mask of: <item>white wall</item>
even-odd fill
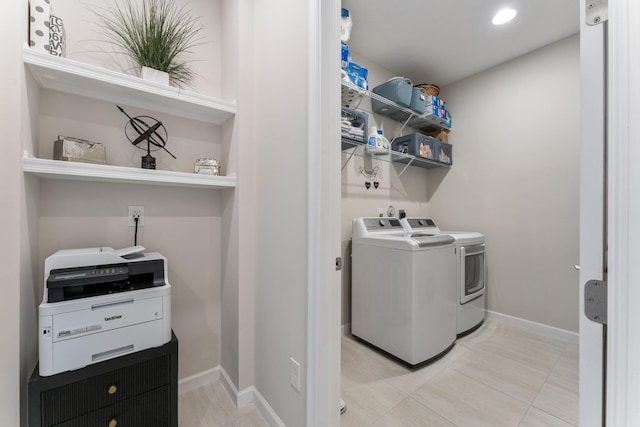
[[[256,157],[255,205],[256,225],[255,314],[255,385],[286,425],[302,427],[305,423],[305,380],[307,299],[307,239],[307,118],[308,104],[307,93],[307,6],[305,2],[288,2],[286,7],[275,7],[272,1],[256,0],[254,4],[254,126],[255,138],[250,143]],[[301,363],[302,392],[297,392],[289,384],[289,356]],[[252,184],[242,181],[243,186]]]
[[[256,239],[257,187],[256,189],[258,153],[255,149],[257,130],[254,125],[255,110],[254,105],[254,78],[255,68],[254,61],[253,0],[227,0],[238,4],[237,17],[237,27],[238,41],[235,47],[239,57],[236,62],[238,71],[234,77],[237,90],[238,113],[236,119],[238,123],[237,144],[233,145],[236,149],[239,167],[238,186],[236,192],[239,203],[237,222],[239,241],[237,252],[240,268],[237,284],[238,290],[238,367],[239,373],[238,386],[241,390],[254,385],[255,353],[255,328],[254,315],[255,311],[256,263],[257,255],[255,243]],[[225,54],[224,58],[230,58]]]
[[[238,391],[243,391],[254,384],[254,331],[255,247],[255,163],[256,155],[253,145],[253,15],[252,0],[225,0],[222,7],[223,39],[223,95],[225,99],[237,99],[237,114],[233,123],[228,122],[223,128],[224,132],[231,134],[232,142],[228,147],[229,151],[224,157],[228,158],[230,171],[238,175],[238,186],[234,193],[227,193],[223,197],[231,199],[224,203],[223,223],[229,225],[223,228],[223,258],[224,274],[222,286],[222,367]]]
[[[0,265],[3,271],[3,295],[0,299],[0,322],[3,326],[0,331],[0,339],[5,350],[0,353],[0,411],[3,419],[3,424],[16,426],[20,424],[21,387],[27,368],[20,354],[22,332],[19,327],[20,321],[20,255],[21,231],[16,225],[21,224],[20,214],[21,210],[21,123],[20,125],[22,75],[21,52],[25,27],[25,2],[12,1],[0,3],[0,14],[7,20],[3,27],[3,36],[4,44],[2,52],[5,63],[0,69],[0,93],[4,94],[0,107],[0,114],[3,119],[4,137],[3,150],[4,154],[0,158],[0,192],[3,202],[3,209],[0,209],[0,222],[2,226],[2,245],[0,249]]]
[[[223,223],[227,225],[222,230],[222,264],[224,268],[221,293],[221,367],[234,385],[239,390],[239,341],[238,337],[239,325],[239,260],[238,256],[239,238],[238,222],[239,188],[234,193],[228,192],[222,196],[224,200]],[[223,87],[222,95],[226,99],[238,99],[238,89],[237,78],[240,53],[238,48],[239,38],[238,30],[239,26],[238,2],[224,0],[221,5],[222,21],[222,55],[225,59],[222,65],[222,76],[226,83]],[[228,173],[234,173],[238,175],[239,168],[238,139],[239,121],[237,117],[232,121],[228,121],[223,128],[223,132],[230,135],[232,142],[225,147],[228,151],[224,156],[228,161]]]
[[[23,380],[21,384],[22,398],[22,422],[26,424],[26,399],[27,387],[26,380],[33,371],[34,367],[38,361],[38,336],[37,332],[38,320],[37,310],[33,309],[40,303],[42,296],[42,271],[39,254],[39,222],[40,200],[40,182],[37,177],[23,174],[21,193],[21,239],[20,252],[21,270],[20,285],[21,299],[20,304],[21,308],[20,317],[21,343],[20,350],[22,369],[21,376]],[[22,93],[21,113],[22,149],[32,153],[38,151],[37,143],[39,134],[38,121],[38,110],[40,106],[40,92],[34,89],[36,84],[28,72],[25,72]]]
[[[574,332],[578,332],[578,275],[573,266],[578,263],[579,175],[579,37],[575,35],[442,89],[442,96],[447,101],[454,120],[450,139],[454,148],[452,169],[447,173],[436,172],[430,181],[429,211],[442,229],[479,230],[486,235],[488,284],[487,309]]]
[[[139,67],[127,56],[122,54],[120,48],[111,44],[108,38],[98,26],[101,21],[98,16],[115,3],[97,0],[51,0],[54,13],[63,19],[66,33],[67,45],[67,58],[132,75],[140,75]],[[193,17],[198,17],[203,29],[197,36],[203,42],[191,49],[192,54],[188,54],[183,57],[192,61],[191,66],[196,75],[189,90],[215,97],[220,97],[222,89],[221,72],[222,63],[221,54],[222,44],[221,23],[221,2],[217,0],[190,0],[184,4]],[[182,2],[178,0],[177,5],[181,8]],[[133,0],[134,4],[141,0]]]

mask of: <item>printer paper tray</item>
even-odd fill
[[[53,343],[53,373],[40,372],[41,375],[45,376],[70,370],[78,369],[88,365],[137,351],[166,344],[163,338],[164,334],[163,319],[134,325],[121,329],[117,329]]]
[[[118,298],[114,300],[95,302],[90,305],[84,303],[80,299],[76,304],[83,309],[70,311],[53,315],[53,341],[56,342],[73,338],[78,336],[127,327],[131,325],[156,320],[163,317],[163,297],[144,298],[139,295],[130,297],[125,294],[117,294]]]

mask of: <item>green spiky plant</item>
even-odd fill
[[[201,40],[197,36],[203,28],[198,19],[191,16],[185,6],[177,7],[175,0],[140,0],[136,1],[132,0],[115,1],[113,6],[95,12],[100,19],[99,26],[111,42],[120,47],[123,51],[140,65],[168,73],[172,83],[180,88],[190,84],[194,74],[184,56],[190,49],[199,44]]]

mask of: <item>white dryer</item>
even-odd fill
[[[353,220],[352,253],[352,308],[351,329],[354,336],[380,349],[412,367],[426,363],[444,354],[453,346],[456,339],[456,311],[457,291],[451,284],[456,280],[456,260],[454,238],[444,235],[431,235],[427,233],[406,233],[398,218],[357,218]]]
[[[458,290],[457,313],[457,333],[458,337],[468,334],[480,327],[485,318],[486,270],[485,247],[485,238],[483,234],[477,232],[441,231],[432,219],[426,218],[403,218],[401,221],[407,232],[418,232],[436,234],[444,234],[452,236],[456,242],[457,268],[458,273],[455,286]]]

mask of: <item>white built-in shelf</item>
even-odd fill
[[[50,179],[66,179],[70,180],[141,184],[208,189],[236,188],[236,177],[201,175],[192,173],[158,170],[149,170],[137,168],[74,162],[34,158],[25,153],[23,160],[23,172],[32,173],[40,177]]]
[[[236,111],[236,103],[205,96],[173,87],[152,82],[133,76],[44,53],[37,52],[25,45],[23,56],[23,60],[36,82],[43,88],[141,108],[219,125],[235,115]]]

